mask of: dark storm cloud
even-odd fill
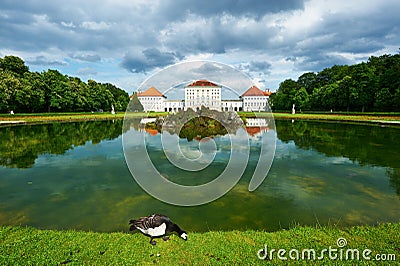
[[[266,61],[251,61],[248,67],[249,71],[254,72],[269,72],[271,67],[272,67],[272,64]]]
[[[338,55],[332,55],[320,53],[315,53],[309,56],[305,56],[300,62],[296,62],[295,65],[296,68],[301,71],[309,71],[318,72],[326,68],[331,67],[335,65],[346,65],[351,64],[350,60],[342,56]]]
[[[367,16],[354,14],[353,16],[331,15],[324,18],[324,22],[315,34],[318,36],[331,35],[330,41],[326,43],[323,48],[330,52],[331,50],[353,53],[370,53],[383,48],[385,42],[386,36],[392,32],[393,33],[399,29],[400,18],[394,14],[390,16],[393,11],[388,10],[385,12],[378,12]],[[312,43],[309,47],[313,47]],[[385,18],[387,16],[390,18]]]
[[[233,49],[248,50],[262,50],[266,48],[271,37],[275,36],[280,29],[274,25],[267,25],[267,21],[257,21],[252,18],[239,18],[228,15],[212,17],[205,19],[192,15],[184,22],[170,23],[168,33],[163,37],[164,44],[170,47],[174,47],[185,54],[207,53],[224,54]]]
[[[100,4],[95,1],[82,1],[72,0],[62,4],[58,1],[17,1],[8,1],[0,2],[0,41],[3,48],[28,51],[41,51],[52,48],[57,48],[74,55],[76,51],[96,51],[100,49],[106,52],[113,51],[133,44],[145,45],[155,40],[155,36],[145,31],[151,28],[149,24],[138,25],[144,23],[144,19],[140,20],[128,13],[130,9],[117,9],[118,4]]]
[[[3,45],[24,50],[39,51],[53,47],[68,51],[81,50],[96,50],[104,47],[109,51],[113,50],[130,49],[135,46],[142,50],[151,47],[162,46],[165,41],[171,51],[179,49],[183,53],[190,54],[199,52],[226,53],[226,49],[259,47],[260,41],[255,41],[257,37],[266,33],[266,25],[254,23],[240,30],[231,27],[240,27],[241,22],[236,21],[236,17],[248,16],[253,19],[262,17],[266,14],[281,11],[300,9],[304,7],[303,1],[292,0],[278,1],[237,0],[233,1],[224,0],[216,1],[156,1],[148,5],[137,3],[121,4],[118,0],[115,4],[105,3],[100,4],[95,1],[79,1],[73,0],[61,5],[55,1],[17,1],[4,0],[0,5],[0,11],[2,23],[0,39]],[[162,40],[158,34],[163,31],[175,31],[174,28],[178,28],[176,32]],[[228,22],[220,20],[223,13],[231,16]],[[182,22],[190,28],[176,27]],[[191,23],[195,23],[195,31],[189,27]],[[206,25],[201,25],[200,20],[205,20]]]
[[[140,55],[129,54],[125,55],[121,64],[121,66],[131,72],[135,73],[146,72],[152,69],[159,67],[164,67],[175,63],[182,58],[178,53],[170,52],[162,52],[156,48],[149,48],[142,51]]]
[[[267,75],[271,73],[272,64],[270,62],[266,61],[251,61],[248,63],[243,63],[238,66],[238,68],[248,74],[255,73],[261,73],[265,75]]]

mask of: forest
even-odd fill
[[[23,113],[46,112],[63,112],[111,110],[112,104],[116,111],[125,111],[130,99],[128,93],[121,89],[109,83],[99,83],[93,80],[88,80],[88,82],[84,82],[78,78],[62,74],[56,70],[48,70],[40,73],[36,72],[31,72],[22,59],[15,56],[6,56],[0,59],[0,113],[13,112]]]
[[[310,72],[302,74],[296,81],[292,79],[287,79],[280,83],[278,90],[270,96],[270,105],[274,111],[284,111],[291,110],[294,103],[296,111],[334,111],[373,112],[377,111],[396,112],[400,112],[400,53],[393,55],[371,56],[368,61],[353,65],[337,65],[324,69],[318,73]]]
[[[286,111],[291,110],[294,103],[296,111],[332,111],[373,112],[377,111],[400,112],[400,53],[393,55],[371,56],[368,61],[353,65],[336,65],[318,72],[308,72],[301,75],[297,80],[287,79],[280,83],[278,90],[270,96],[270,104],[273,111]],[[63,112],[111,110],[112,104],[116,111],[125,111],[129,103],[129,94],[110,83],[99,83],[93,80],[85,82],[76,77],[65,75],[56,70],[49,70],[39,73],[30,71],[21,58],[14,56],[6,56],[0,59],[0,113],[13,112],[23,113],[46,112]],[[135,96],[129,108],[135,111],[144,110]]]

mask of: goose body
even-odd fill
[[[164,215],[158,214],[153,214],[153,215],[140,218],[136,220],[131,219],[129,223],[130,225],[130,231],[137,229],[142,233],[150,238],[150,243],[155,246],[156,242],[152,239],[161,237],[165,240],[168,240],[168,235],[173,232],[176,232],[182,239],[187,240],[187,236],[186,232],[181,229],[178,225],[172,222],[170,218]]]

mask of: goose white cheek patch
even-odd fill
[[[181,236],[182,239],[187,240],[187,234],[185,233],[184,232]]]

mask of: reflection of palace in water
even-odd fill
[[[138,98],[145,111],[177,112],[178,111],[192,109],[196,111],[200,109],[203,106],[212,110],[225,111],[269,111],[268,99],[271,94],[270,90],[263,91],[254,85],[246,91],[237,99],[224,100],[222,97],[222,86],[206,80],[200,80],[193,82],[184,87],[184,100],[166,100],[167,97],[154,87],[151,87],[142,92],[138,91]]]
[[[263,133],[267,133],[269,131],[269,127],[268,120],[265,118],[247,118],[246,121],[246,130],[248,134],[252,136],[252,137],[257,136]]]
[[[264,118],[247,118],[246,121],[246,131],[250,136],[255,137],[268,132],[270,128],[269,129],[268,119]],[[159,133],[157,129],[152,129],[144,127],[147,123],[151,123],[156,121],[156,118],[142,118],[140,121],[139,132],[146,132],[153,136],[157,135]]]

